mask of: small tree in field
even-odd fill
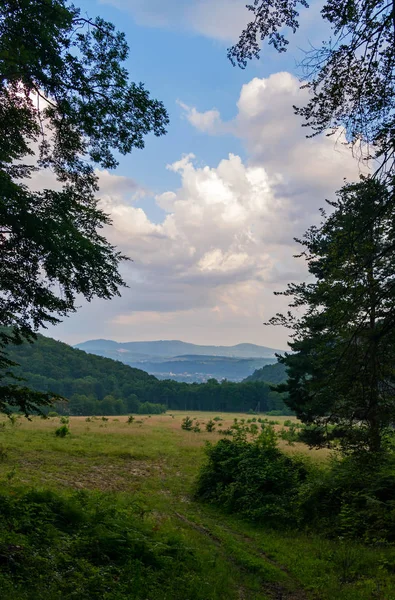
[[[291,311],[286,315],[277,315],[269,323],[285,325],[293,330],[291,346],[292,352],[279,359],[288,369],[288,382],[279,388],[288,392],[287,403],[300,419],[309,425],[304,432],[305,437],[313,446],[340,444],[344,451],[381,451],[384,439],[395,419],[395,206],[393,190],[372,179],[366,179],[356,184],[347,185],[339,192],[337,201],[330,204],[335,209],[329,217],[323,212],[323,222],[320,227],[311,227],[300,242],[304,248],[301,255],[307,260],[309,272],[315,279],[312,283],[290,284],[284,295],[291,297],[290,309],[303,309],[303,316],[297,316]]]
[[[186,416],[182,421],[181,428],[184,430],[188,431],[192,431],[194,426],[194,420],[192,419],[188,416]]]

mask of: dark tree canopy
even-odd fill
[[[378,451],[395,420],[395,202],[394,193],[376,179],[366,179],[357,184],[346,185],[338,194],[338,201],[331,203],[335,211],[329,216],[324,215],[322,226],[310,228],[300,242],[304,248],[302,255],[307,261],[310,274],[315,278],[312,283],[290,284],[285,294],[291,298],[289,315],[276,315],[270,323],[289,326],[293,332],[291,347],[293,352],[282,357],[281,361],[288,369],[288,383],[278,388],[288,392],[288,404],[304,422],[313,425],[310,441],[318,445],[339,441],[345,451],[363,450]]]
[[[110,221],[97,205],[98,182],[94,167],[113,168],[117,165],[116,153],[127,154],[134,148],[144,148],[144,136],[152,132],[158,136],[165,133],[168,117],[162,103],[151,98],[142,84],[130,83],[124,62],[128,55],[128,47],[123,34],[116,31],[113,25],[99,18],[90,19],[82,15],[79,9],[63,0],[0,0],[0,252],[0,325],[16,328],[15,337],[3,331],[0,342],[0,350],[7,343],[31,336],[36,329],[74,311],[76,296],[112,298],[124,283],[118,269],[122,256],[99,232]],[[46,189],[34,190],[28,181],[38,170],[52,175],[53,183]],[[0,367],[8,367],[5,355],[0,353]]]
[[[334,133],[340,128],[345,129],[348,141],[354,145],[362,145],[364,156],[375,156],[378,160],[378,169],[383,173],[393,172],[395,156],[395,3],[391,0],[327,0],[321,12],[323,19],[329,23],[332,31],[331,38],[323,43],[321,48],[308,51],[302,64],[308,81],[307,86],[312,94],[307,106],[296,108],[296,112],[304,117],[305,124],[311,127],[314,135],[324,132]],[[237,44],[228,50],[228,55],[233,63],[245,68],[249,59],[259,58],[262,42],[266,40],[280,52],[286,51],[287,41],[283,28],[289,28],[294,33],[298,27],[298,7],[309,7],[305,0],[255,0],[249,7],[253,18],[241,35]]]

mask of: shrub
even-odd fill
[[[230,428],[226,428],[228,429],[218,430],[218,432],[219,434],[227,436],[231,436],[233,433],[232,429]]]
[[[188,416],[187,416],[182,420],[181,427],[182,429],[188,431],[192,431],[192,430],[194,426],[194,419],[192,419]]]
[[[59,416],[57,412],[55,411],[51,411],[49,412],[48,413],[48,418],[54,418]]]
[[[215,431],[216,426],[214,421],[211,418],[206,424],[205,428],[207,432],[211,432]]]
[[[299,487],[306,478],[307,470],[301,459],[286,456],[276,446],[276,436],[272,428],[266,426],[253,442],[247,440],[248,428],[233,430],[233,440],[223,439],[214,445],[209,444],[206,449],[208,460],[201,471],[197,483],[196,496],[202,500],[218,504],[228,511],[238,513],[251,519],[273,525],[281,525],[294,523],[298,500]]]
[[[217,416],[212,419],[217,422],[222,421],[224,420],[220,417],[218,416]]]
[[[206,564],[181,534],[158,531],[151,520],[145,519],[134,498],[118,500],[114,495],[81,491],[69,495],[45,491],[33,490],[28,492],[15,491],[11,495],[0,491],[0,579],[2,600],[19,600],[30,598],[91,600],[95,598],[114,600],[125,598],[159,600],[164,599],[180,600],[201,598],[201,581],[206,579]]]
[[[132,424],[135,420],[135,417],[133,415],[129,415],[127,421],[128,424]]]
[[[395,542],[395,458],[392,454],[378,456],[349,456],[343,459],[333,459],[330,468],[314,470],[300,490],[300,512],[303,522],[309,527],[319,528],[327,535],[331,537],[355,538],[370,543]]]
[[[300,441],[300,435],[297,427],[295,423],[289,422],[291,423],[288,429],[284,428],[280,430],[279,435],[280,438],[288,442],[289,445],[293,445],[296,442]]]
[[[62,425],[62,426],[55,430],[55,435],[58,437],[63,438],[70,434],[70,431],[68,426],[66,425]]]
[[[66,425],[69,423],[69,417],[65,416],[62,416],[60,419],[60,423]]]

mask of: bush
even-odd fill
[[[58,413],[54,411],[50,411],[49,413],[48,411],[47,417],[50,418],[54,418],[59,416]]]
[[[395,542],[395,458],[393,454],[378,456],[350,456],[343,459],[333,459],[330,468],[314,470],[300,490],[300,506],[299,511],[306,526],[321,529],[327,536],[354,538],[370,543]]]
[[[207,432],[211,432],[215,431],[216,426],[214,421],[211,418],[206,424],[205,428]]]
[[[248,428],[239,428],[233,432],[233,440],[223,439],[214,445],[209,444],[206,449],[208,460],[201,471],[197,483],[196,496],[202,500],[218,504],[228,511],[238,513],[251,519],[273,525],[295,524],[295,512],[298,505],[298,494],[301,483],[306,479],[307,469],[300,459],[286,456],[276,446],[276,436],[272,428],[266,426],[253,442],[247,440]]]
[[[132,424],[135,420],[135,417],[133,415],[129,415],[127,421],[128,424]]]
[[[60,423],[64,425],[67,425],[69,422],[69,418],[66,416],[62,416],[60,419]]]
[[[157,531],[154,520],[148,515],[143,516],[134,498],[118,500],[112,495],[81,491],[70,495],[34,490],[27,493],[15,492],[11,494],[0,492],[0,587],[2,600],[24,600],[30,598],[91,600],[95,599],[117,600],[124,598],[159,600],[167,599],[180,600],[201,598],[201,582],[205,575],[205,563],[201,558],[180,535]]]
[[[182,429],[188,431],[192,431],[192,430],[194,426],[194,419],[192,419],[188,416],[187,416],[182,420],[181,427]]]
[[[55,430],[55,434],[57,437],[64,438],[71,433],[68,426],[66,425],[62,425],[62,426]]]

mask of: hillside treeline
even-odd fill
[[[259,369],[255,370],[253,374],[249,376],[245,379],[246,382],[257,381],[269,382],[272,384],[281,384],[286,382],[287,378],[287,373],[285,365],[278,362],[273,364],[266,365]]]
[[[251,410],[264,412],[273,411],[280,411],[286,414],[288,410],[285,406],[281,395],[271,390],[268,383],[258,381],[237,383],[225,381],[220,383],[213,378],[203,384],[192,384],[182,383],[171,380],[161,380],[141,370],[130,367],[120,362],[90,354],[43,336],[38,336],[36,343],[9,347],[8,357],[20,366],[13,368],[14,373],[24,379],[23,384],[35,390],[45,392],[49,391],[66,398],[69,402],[59,401],[55,402],[55,409],[61,413],[75,415],[117,415],[142,412],[160,412],[165,409],[180,410],[195,410],[247,412]]]

